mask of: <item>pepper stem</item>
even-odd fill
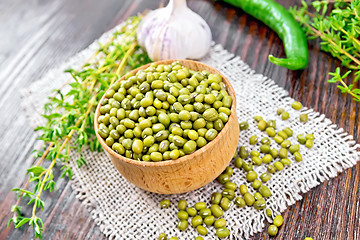
[[[272,55],[269,55],[269,59],[272,63],[280,66],[285,67],[291,70],[299,70],[303,69],[307,66],[308,60],[300,57],[284,58],[277,58]]]

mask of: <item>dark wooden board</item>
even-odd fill
[[[127,17],[143,10],[156,8],[162,2],[154,0],[108,0],[104,1],[90,0],[75,1],[71,0],[2,0],[0,4],[0,118],[2,125],[0,132],[0,175],[3,179],[0,183],[0,239],[33,239],[33,232],[27,226],[20,230],[5,226],[11,215],[9,209],[15,201],[15,195],[10,190],[26,181],[25,174],[26,170],[33,162],[31,151],[41,143],[35,140],[36,136],[29,124],[20,106],[20,90],[35,81],[50,69],[55,67],[79,51],[85,48],[92,42]],[[228,50],[239,56],[255,70],[275,80],[278,85],[288,90],[291,96],[311,108],[325,115],[353,136],[360,143],[360,131],[359,106],[348,96],[341,94],[334,84],[327,84],[328,72],[334,70],[340,63],[327,54],[319,51],[318,41],[310,41],[310,65],[303,71],[290,71],[270,63],[266,58],[270,53],[276,56],[284,56],[283,44],[277,35],[264,25],[241,11],[223,3],[201,0],[188,0],[188,5],[202,16],[210,25],[214,41],[221,44]],[[360,163],[352,168],[325,182],[303,195],[303,199],[292,206],[283,214],[285,223],[276,239],[304,239],[307,235],[317,239],[360,239],[360,190],[359,181]],[[42,215],[45,220],[45,231],[42,239],[105,239],[87,211],[75,197],[70,185],[66,180],[59,180],[56,193],[44,194],[46,208]],[[277,0],[287,7],[301,2],[294,0]],[[251,239],[269,239],[266,230],[256,235]]]

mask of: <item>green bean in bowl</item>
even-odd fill
[[[213,74],[206,71],[195,71],[183,66],[178,61],[170,64],[162,64],[158,65],[154,63],[145,69],[140,70],[135,74],[127,74],[124,80],[117,82],[106,92],[99,109],[101,115],[97,119],[99,124],[97,133],[105,140],[106,144],[119,154],[125,157],[140,161],[155,162],[167,160],[173,160],[192,153],[214,139],[224,127],[228,120],[231,113],[232,98],[229,94],[220,74]]]

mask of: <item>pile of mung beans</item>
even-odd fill
[[[208,231],[207,227],[214,226],[216,229],[216,235],[220,238],[225,238],[230,235],[230,231],[226,227],[227,221],[222,217],[225,211],[229,210],[233,202],[237,207],[242,208],[246,206],[255,208],[257,210],[264,210],[264,214],[268,217],[273,217],[272,210],[267,207],[266,199],[271,196],[271,191],[265,184],[272,179],[271,177],[275,172],[284,170],[291,165],[290,154],[297,163],[303,160],[300,151],[300,145],[291,143],[289,138],[293,136],[293,130],[287,127],[277,131],[276,120],[271,120],[265,121],[260,115],[254,117],[258,129],[265,132],[267,136],[260,139],[255,135],[251,136],[249,140],[249,145],[253,148],[257,145],[260,151],[254,150],[250,151],[249,146],[240,146],[234,155],[233,162],[236,168],[243,169],[246,173],[246,181],[250,183],[255,193],[253,194],[246,184],[242,184],[238,187],[235,183],[230,181],[234,170],[229,165],[220,176],[216,180],[224,186],[222,192],[213,192],[210,198],[210,207],[204,202],[198,202],[192,207],[188,207],[186,200],[182,199],[178,202],[178,211],[177,216],[179,220],[177,227],[180,231],[185,231],[189,225],[196,229],[200,236],[196,237],[195,240],[203,240],[202,236],[207,235]],[[273,222],[268,229],[269,236],[276,236],[279,228],[283,223],[283,216],[277,215],[273,218]],[[304,144],[308,149],[313,146],[314,134],[300,134],[296,137],[300,144]],[[291,116],[283,108],[279,108],[277,113],[283,121],[287,120]],[[258,173],[253,170],[254,165],[258,166],[266,164],[266,171],[258,176]],[[240,130],[245,131],[250,127],[247,121],[239,123]],[[165,208],[169,207],[171,203],[168,199],[164,199],[160,203],[161,208]],[[168,239],[165,233],[161,233],[158,240],[177,240],[177,237],[172,237]],[[303,106],[298,102],[294,102],[291,106],[296,110],[300,110]],[[271,148],[271,137],[275,143],[279,145],[279,148]],[[306,123],[301,119],[302,113],[300,116],[300,122]],[[240,195],[236,194],[238,188]],[[193,219],[189,220],[190,216]],[[284,112],[286,117],[284,118]]]
[[[178,61],[168,65],[158,65],[154,63],[144,70],[139,70],[135,75],[127,74],[125,80],[116,82],[105,94],[106,98],[102,100],[100,110],[98,134],[103,138],[108,146],[121,155],[136,160],[159,162],[165,160],[173,160],[195,151],[214,139],[223,128],[231,113],[232,98],[228,93],[224,82],[219,74],[212,74],[206,71],[196,72],[183,66]]]

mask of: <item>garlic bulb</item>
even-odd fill
[[[211,32],[209,27],[203,18],[188,8],[186,4],[186,0],[170,0],[168,5],[166,7],[151,11],[142,21],[139,26],[137,32],[137,38],[139,45],[145,48],[151,60],[155,61],[167,59],[183,59],[187,58],[194,59],[198,59],[206,55],[210,47],[211,41]]]

